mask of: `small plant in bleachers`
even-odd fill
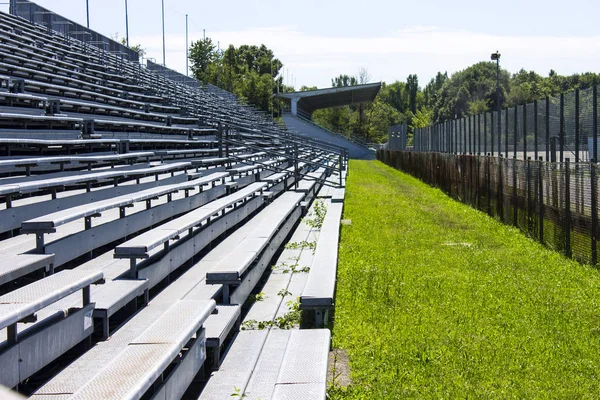
[[[292,294],[291,292],[286,289],[281,289],[278,293],[278,295],[284,297]]]
[[[314,210],[311,214],[302,220],[305,224],[313,228],[321,229],[327,211],[327,207],[322,200],[316,200]]]
[[[291,242],[286,244],[285,248],[288,249],[296,250],[301,249],[310,249],[314,251],[316,248],[316,241],[312,241],[310,242],[306,241],[303,241],[299,242]]]
[[[245,321],[241,326],[241,330],[261,330],[274,327],[284,330],[288,330],[293,328],[299,326],[302,318],[302,312],[300,309],[300,303],[299,298],[286,302],[289,311],[284,315],[273,320],[262,321],[252,320]]]
[[[254,303],[255,302],[263,301],[266,297],[266,294],[263,292],[259,292],[261,293],[254,294],[250,296],[250,301]]]
[[[289,273],[293,274],[303,272],[303,273],[307,273],[310,271],[310,267],[299,267],[299,262],[298,264],[299,257],[294,257],[295,264],[289,264],[284,262],[274,265],[272,268],[273,271],[280,271],[285,274]]]
[[[234,386],[234,391],[231,395],[230,397],[245,398],[247,397],[246,394],[243,394],[241,389]]]

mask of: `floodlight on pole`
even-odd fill
[[[165,35],[165,23],[164,4],[164,0],[162,0],[162,29],[163,49],[163,66],[167,67],[166,66],[166,54]]]
[[[86,0],[86,7],[87,23],[87,28],[89,29],[90,26],[89,21],[89,0]]]
[[[500,93],[500,89],[499,76],[500,72],[499,67],[499,62],[501,55],[497,50],[496,52],[491,54],[491,60],[496,62],[497,66],[496,83],[496,91],[497,113],[498,113],[497,118],[498,145],[498,156],[502,155],[501,154],[501,141],[500,136],[501,138],[501,114]]]
[[[189,33],[188,26],[188,14],[186,14],[186,76],[189,76],[189,50],[188,31]]]
[[[125,0],[125,8],[126,26],[126,44],[128,48],[129,46],[129,36],[128,17],[128,4],[127,0]]]

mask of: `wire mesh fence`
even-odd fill
[[[598,164],[584,162],[574,163],[567,157],[561,162],[550,162],[501,157],[464,155],[435,152],[421,153],[415,152],[380,150],[377,158],[389,165],[412,175],[433,186],[438,187],[452,197],[488,214],[509,225],[513,225],[532,238],[549,247],[581,262],[596,265],[597,261],[598,219]]]
[[[568,158],[575,162],[598,160],[598,92],[595,86],[589,89],[579,90],[539,100],[524,105],[512,107],[499,112],[495,111],[444,122],[424,128],[415,129],[413,143],[415,152],[436,152],[471,155],[488,155],[525,160],[529,159],[561,162]]]

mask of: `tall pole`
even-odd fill
[[[499,66],[499,62],[501,55],[497,50],[496,52],[491,54],[491,60],[495,60],[497,64],[496,86],[497,116],[497,122],[498,144],[498,155],[500,158],[501,152],[500,153],[501,140],[501,112],[500,95],[499,72],[500,74]],[[493,138],[492,136],[492,148],[493,146]],[[515,116],[515,122],[516,120],[516,114]],[[516,136],[516,130],[515,133]]]
[[[86,7],[87,23],[87,27],[89,30],[90,25],[89,20],[89,0],[86,0]]]
[[[129,37],[128,18],[128,4],[127,0],[125,0],[125,7],[126,25],[126,44],[128,48],[129,46]]]
[[[498,156],[500,156],[501,138],[501,110],[500,95],[499,72],[499,63],[500,55],[497,51],[498,56],[496,62],[497,60],[497,82],[496,89],[497,107],[497,111],[498,115],[497,122],[498,146]]]
[[[163,66],[166,66],[166,54],[165,35],[165,24],[164,19],[165,21],[164,8],[164,0],[162,0],[162,29],[163,49]]]
[[[189,51],[188,32],[188,14],[186,14],[186,76],[189,76]]]

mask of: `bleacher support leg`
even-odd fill
[[[42,233],[37,233],[36,236],[36,252],[40,254],[44,254],[44,246],[45,248],[44,239],[44,234]]]
[[[84,307],[87,305],[91,303],[91,289],[90,285],[83,287],[82,294],[83,305]]]
[[[317,309],[316,311],[315,309],[315,327],[318,328],[322,328],[324,324],[323,325],[324,316],[324,312],[321,310]]]
[[[17,323],[10,325],[7,328],[7,343],[10,345],[15,344],[17,341]]]

